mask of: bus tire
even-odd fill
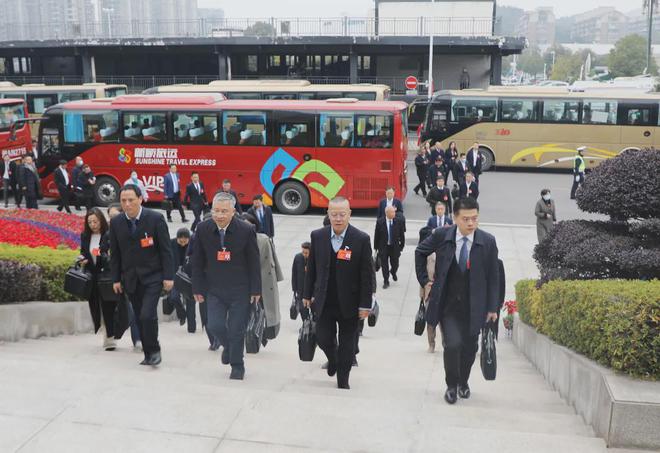
[[[114,178],[104,176],[98,177],[95,185],[94,200],[96,206],[105,207],[109,206],[110,204],[119,201],[119,196],[120,186]]]
[[[299,215],[305,213],[309,207],[310,203],[310,197],[308,191],[301,183],[293,181],[286,181],[277,188],[275,193],[274,202],[279,212],[284,214]]]
[[[482,166],[482,171],[488,171],[494,168],[495,164],[495,158],[493,152],[489,149],[482,147],[480,147],[480,151],[482,154],[484,158]]]

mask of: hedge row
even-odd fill
[[[560,344],[580,353],[606,366],[637,377],[660,380],[660,280],[644,281],[627,280],[551,281],[537,289],[535,280],[522,280],[515,285],[520,319]]]
[[[0,243],[0,260],[38,266],[40,279],[37,297],[31,300],[53,301],[71,301],[74,297],[64,291],[64,277],[68,269],[74,262],[80,252],[66,248],[54,249],[46,247],[33,248]],[[0,273],[0,282],[13,282],[9,285],[25,285],[27,277],[17,279]],[[0,301],[10,301],[7,299],[0,299]]]
[[[40,268],[33,264],[27,264],[14,261],[0,260],[0,279],[3,283],[0,287],[0,303],[21,302],[38,300],[40,293],[42,280]]]

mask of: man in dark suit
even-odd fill
[[[415,186],[413,190],[417,194],[419,194],[419,190],[421,189],[423,195],[426,196],[427,177],[429,164],[425,150],[423,147],[420,147],[414,161],[419,184]]]
[[[188,206],[188,208],[192,210],[194,215],[194,220],[190,230],[194,232],[197,226],[201,221],[201,216],[204,210],[207,208],[208,202],[204,185],[200,180],[198,172],[193,172],[191,176],[191,183],[187,184],[184,200],[184,204]]]
[[[459,159],[456,162],[454,167],[456,179],[455,183],[460,184],[465,181],[465,172],[469,171],[466,158],[465,153],[460,153]]]
[[[445,164],[444,160],[442,156],[438,156],[435,161],[433,165],[429,167],[428,174],[428,182],[431,187],[434,185],[438,177],[442,177],[445,181],[447,176],[448,170]]]
[[[256,218],[258,222],[258,228],[257,232],[265,234],[272,239],[274,236],[274,223],[272,209],[264,204],[262,195],[257,194],[253,198],[253,205],[249,208],[247,212]]]
[[[260,259],[255,230],[253,226],[234,217],[235,211],[235,200],[229,193],[217,193],[214,198],[211,211],[213,218],[203,222],[198,226],[193,244],[192,265],[192,281],[194,298],[199,303],[207,303],[208,325],[209,332],[223,344],[222,364],[231,364],[230,379],[243,380],[245,373],[243,354],[246,329],[250,311],[250,304],[258,303],[261,293]]]
[[[479,149],[479,143],[475,142],[472,147],[467,153],[466,160],[468,168],[473,174],[477,182],[479,181],[479,176],[482,172],[483,160],[483,156]]]
[[[428,219],[427,226],[433,230],[437,228],[447,228],[453,225],[453,222],[450,216],[446,214],[446,206],[444,202],[438,201],[435,207],[435,214]]]
[[[465,175],[465,181],[460,184],[460,188],[459,195],[460,198],[469,197],[473,198],[477,200],[479,195],[479,191],[478,182],[474,181],[474,178],[471,172],[468,171]]]
[[[359,320],[368,317],[372,304],[373,284],[374,276],[371,245],[369,235],[349,225],[351,211],[349,201],[342,197],[336,197],[329,202],[328,213],[331,222],[330,226],[315,230],[311,234],[311,247],[304,287],[303,302],[306,307],[312,307],[318,320],[316,325],[317,342],[328,358],[327,375],[332,376],[337,375],[338,388],[349,389],[349,376],[355,353],[356,338]],[[337,326],[339,339],[337,344]]]
[[[236,211],[239,215],[243,213],[241,205],[237,193],[233,190],[231,188],[231,181],[228,179],[224,179],[222,183],[222,187],[221,188],[218,192],[224,192],[229,194],[233,196],[236,201],[235,202],[235,206]]]
[[[377,216],[377,219],[381,218],[385,216],[385,211],[386,207],[391,206],[395,206],[397,214],[403,214],[403,207],[401,201],[397,198],[395,198],[395,188],[389,185],[386,189],[386,197],[380,200]]]
[[[71,173],[71,179],[73,187],[73,191],[72,195],[74,203],[76,210],[80,211],[80,200],[82,197],[82,188],[78,186],[78,180],[83,168],[84,163],[82,157],[77,156],[75,160],[75,165]]]
[[[436,206],[439,201],[445,204],[445,212],[451,212],[452,204],[452,197],[449,188],[445,186],[445,178],[441,175],[436,178],[434,187],[432,187],[427,196],[426,199],[430,206],[431,211],[431,215],[434,215],[436,211]]]
[[[397,272],[399,265],[399,258],[405,245],[404,225],[400,217],[396,215],[396,209],[392,206],[388,206],[385,211],[385,217],[379,218],[376,223],[374,238],[374,247],[377,251],[384,281],[383,285],[383,289],[389,288],[389,278],[391,274],[393,280],[397,282]]]
[[[172,164],[168,173],[164,174],[164,191],[166,200],[170,201],[172,205],[168,205],[166,212],[168,222],[172,222],[171,213],[172,209],[178,209],[183,223],[187,222],[183,208],[181,204],[181,196],[180,177],[177,171],[176,165]]]
[[[444,400],[453,405],[459,397],[466,399],[470,397],[469,376],[478,348],[478,339],[481,328],[488,322],[497,320],[499,281],[498,248],[494,237],[478,228],[479,205],[475,199],[461,197],[454,205],[454,218],[455,226],[436,230],[418,246],[415,252],[416,277],[423,288],[431,284],[427,270],[427,257],[435,252],[436,258],[434,279],[432,283],[426,315],[428,323],[434,325],[440,322],[443,335],[445,378],[447,386]]]
[[[10,188],[13,191],[17,206],[20,204],[16,188],[16,163],[10,159],[9,155],[7,153],[3,158],[3,160],[0,164],[0,173],[2,176],[2,181],[4,197],[4,202],[5,208],[8,208],[8,201]]]
[[[66,168],[67,161],[62,159],[59,163],[59,167],[54,171],[54,180],[58,190],[60,197],[59,203],[57,209],[59,211],[65,210],[67,213],[71,213],[69,202],[73,185]]]
[[[183,227],[178,230],[175,238],[171,239],[171,246],[173,257],[173,272],[175,275],[179,268],[185,265],[189,245],[191,236],[191,232],[187,228]],[[168,295],[167,300],[175,309],[180,325],[184,325],[186,322],[186,312],[185,303],[183,299],[185,296],[178,291],[176,287],[173,287]]]
[[[141,364],[154,366],[162,363],[158,335],[157,305],[162,290],[169,291],[173,288],[173,256],[167,224],[161,214],[142,207],[142,196],[139,188],[134,185],[125,185],[120,192],[120,201],[125,214],[113,217],[110,228],[111,270],[115,293],[126,292],[139,319],[138,325],[145,357]]]
[[[39,180],[36,168],[34,165],[32,155],[26,155],[23,159],[23,164],[18,171],[19,186],[25,198],[25,205],[27,209],[38,209],[38,205],[37,201],[40,193]]]
[[[300,313],[302,306],[302,299],[304,288],[305,275],[310,251],[311,244],[308,242],[303,242],[301,246],[301,252],[295,255],[292,267],[292,273],[291,282],[297,309]]]

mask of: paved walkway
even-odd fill
[[[359,367],[351,374],[351,391],[340,390],[320,367],[324,360],[319,350],[312,364],[298,361],[296,340],[299,322],[288,319],[290,264],[300,244],[321,221],[321,216],[292,217],[276,216],[277,248],[287,279],[281,285],[282,333],[259,354],[247,356],[245,382],[229,381],[229,369],[221,365],[219,353],[208,351],[205,333],[189,334],[175,322],[161,323],[163,363],[157,370],[138,366],[142,354],[133,351],[128,338],[122,339],[116,352],[101,351],[101,339],[90,334],[0,344],[0,452],[134,452],[357,452],[473,452],[606,452],[605,445],[559,396],[507,338],[501,338],[498,347],[498,380],[485,382],[476,364],[471,378],[472,398],[449,407],[443,400],[444,378],[441,353],[427,354],[425,339],[413,335],[412,330],[418,299],[418,286],[413,272],[413,245],[407,247],[402,257],[400,279],[387,290],[378,289],[381,317],[376,328],[366,328],[360,343]],[[537,273],[530,254],[535,238],[535,228],[483,226],[495,235],[507,269],[508,296],[512,298],[514,281]],[[354,223],[370,232],[374,223],[361,219]],[[416,237],[417,223],[409,221],[409,237]]]

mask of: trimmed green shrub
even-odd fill
[[[0,260],[7,260],[36,265],[41,269],[41,282],[38,300],[59,302],[60,301],[69,301],[74,300],[73,296],[65,292],[63,288],[64,284],[64,277],[68,269],[75,261],[80,252],[66,248],[54,249],[46,247],[32,248],[7,244],[0,244]]]
[[[516,295],[521,320],[555,341],[604,365],[633,376],[656,380],[660,380],[660,280],[645,281],[625,280],[561,281],[551,281],[536,289],[534,280],[524,280],[516,283]]]
[[[0,260],[0,281],[4,283],[0,287],[0,304],[16,302],[33,301],[38,299],[40,294],[42,279],[41,274],[41,270],[37,265],[5,260]]]

